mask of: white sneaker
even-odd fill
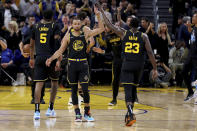
[[[195,98],[194,102],[195,100],[194,105],[197,105],[197,98]],[[195,90],[195,92],[196,92],[196,91]]]
[[[55,113],[54,108],[52,111],[49,107],[45,114],[46,116],[54,118],[56,117],[56,111]]]
[[[193,98],[196,98],[197,96],[197,91],[196,89],[193,95]]]
[[[70,96],[68,103],[69,106],[72,106],[73,105],[72,100],[72,98]]]

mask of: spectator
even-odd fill
[[[176,71],[179,71],[177,70],[182,71],[183,69],[183,65],[186,59],[188,52],[188,50],[185,50],[185,43],[182,41],[177,41],[176,46],[171,49],[170,52],[170,56],[172,59],[173,60],[171,64],[170,63],[170,68],[172,72],[172,81],[175,86],[176,84],[176,79],[175,81],[176,75]]]
[[[43,11],[48,10],[53,10],[54,16],[54,20],[57,20],[58,19],[58,15],[60,10],[59,9],[59,5],[57,1],[53,0],[45,0],[47,1],[43,1],[39,3],[39,8],[41,13],[43,13]]]
[[[107,3],[102,3],[102,6],[105,14],[112,23],[112,17],[111,13],[110,13],[108,8]],[[95,22],[98,22],[97,17],[95,17]]]
[[[22,40],[19,45],[19,47],[21,54],[25,57],[29,55],[23,52],[23,48],[25,44],[30,44],[31,33],[33,26],[35,23],[35,17],[33,16],[29,16],[28,19],[28,24],[22,28]]]
[[[151,83],[152,83],[157,87],[159,86],[165,88],[163,87],[168,87],[169,85],[169,81],[171,78],[171,70],[162,62],[158,61],[157,66],[158,76],[154,81],[152,77],[152,72],[151,70],[149,78]]]
[[[188,30],[187,27],[187,23],[191,21],[191,18],[187,16],[186,16],[184,17],[183,18],[183,23],[180,27],[178,35],[178,40],[180,41],[184,41],[186,45],[187,49],[191,48],[189,46],[189,42],[191,34]]]
[[[171,39],[168,33],[168,31],[167,24],[164,22],[160,24],[157,32],[157,44],[158,42],[157,49],[158,53],[160,56],[161,63],[163,63],[168,67],[169,67],[168,62],[169,58],[169,54],[168,47],[169,45],[173,45],[173,42],[172,44]]]
[[[25,10],[24,15],[24,16],[28,17],[26,16],[33,16],[31,15],[37,16],[35,15],[40,16],[40,12],[38,4],[36,4],[34,0],[29,0],[28,4],[27,2],[27,7],[29,7]]]
[[[89,17],[91,16],[91,12],[92,12],[91,8],[90,8],[92,4],[89,0],[79,0],[79,2],[75,2],[76,6],[76,11],[77,13],[82,12],[80,11],[86,12]]]
[[[62,16],[61,23],[61,38],[63,38],[67,31],[69,27],[70,25],[71,27],[69,17],[67,14],[65,14]]]
[[[7,43],[5,39],[0,36],[0,46],[1,50],[0,51],[8,49],[7,48]]]
[[[144,17],[141,19],[141,28],[140,26],[139,31],[143,32],[144,34],[146,32],[149,26],[149,22],[148,18]]]
[[[12,2],[10,1],[12,0],[6,0],[4,5],[0,10],[0,28],[4,30],[7,29],[8,31],[8,25],[11,20],[17,20],[18,17],[19,19],[19,13],[11,7]]]
[[[152,49],[155,50],[157,49],[157,36],[154,29],[154,23],[150,22],[150,23],[145,33],[148,35]]]
[[[12,50],[13,52],[17,49],[19,49],[19,44],[21,41],[22,37],[21,32],[18,28],[18,23],[17,25],[16,21],[10,21],[9,24],[9,30],[8,28],[9,34],[6,39],[7,39],[7,42],[8,48]]]
[[[175,32],[175,39],[178,40],[178,36],[180,28],[183,23],[183,16],[181,14],[178,18],[177,24],[178,22]]]
[[[170,0],[169,9],[170,14],[172,11],[173,15],[173,19],[172,30],[173,35],[175,32],[175,30],[177,26],[177,22],[178,18],[179,15],[183,15],[187,13],[186,12],[185,4],[187,0]]]
[[[14,55],[12,51],[12,49],[11,51],[8,47],[7,49],[2,50],[1,57],[1,66],[2,70],[3,70],[9,74],[12,78],[16,80],[17,71],[16,69],[16,65],[13,63]],[[3,73],[1,73],[1,78],[5,79],[3,80],[9,83],[10,86],[11,83],[11,79],[7,77],[7,74]],[[2,80],[1,83],[3,83]]]
[[[116,7],[117,3],[116,0],[112,0],[111,2],[111,6],[110,9],[111,7],[111,12],[112,16],[117,16],[117,5]],[[113,21],[117,21],[116,18],[117,17],[112,17]]]

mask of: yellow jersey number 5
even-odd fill
[[[45,33],[41,33],[40,36],[40,43],[45,44],[47,41],[47,36],[46,38],[47,34]]]
[[[127,42],[125,45],[125,53],[135,53],[135,54],[139,53],[139,47],[140,47],[139,43],[135,43]]]

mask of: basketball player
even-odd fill
[[[190,47],[191,45],[188,56],[185,63],[184,64],[183,70],[182,72],[184,81],[186,85],[188,90],[188,94],[186,98],[185,97],[184,101],[188,101],[195,97],[197,97],[197,89],[194,94],[194,92],[191,85],[191,77],[190,77],[192,69],[193,69],[197,70],[197,13],[194,13],[193,17],[192,18],[192,24],[194,24],[194,27],[192,28],[191,24],[188,20],[187,27],[188,25],[188,31],[191,32]]]
[[[129,30],[125,30],[121,28],[114,26],[109,20],[106,16],[100,4],[98,2],[97,4],[103,16],[105,24],[107,25],[107,27],[114,31],[122,40],[122,44],[123,60],[121,72],[121,84],[123,85],[125,92],[125,99],[128,110],[128,111],[125,117],[126,126],[132,126],[132,124],[136,122],[136,119],[133,110],[135,99],[136,93],[136,89],[139,83],[140,76],[142,71],[143,71],[144,60],[145,48],[146,50],[153,67],[153,78],[156,78],[157,74],[157,70],[156,63],[150,44],[149,40],[146,34],[137,31],[138,26],[139,22],[137,18],[133,17],[130,24],[131,29]]]
[[[86,25],[86,20],[84,20],[88,17],[86,12],[80,12],[80,14],[79,12],[77,16],[81,21],[82,26],[81,27],[81,31],[89,30],[91,29],[87,26]],[[83,92],[79,81],[78,85],[79,97],[78,95],[79,100],[79,104],[83,103],[84,102],[83,99]],[[94,38],[92,36],[89,40],[89,43],[93,45],[95,44]],[[72,98],[69,98],[68,106],[69,105],[73,105],[72,100]],[[73,27],[71,27],[70,32],[73,32],[74,31]],[[89,49],[87,53],[91,52],[90,51]]]
[[[28,50],[28,52],[26,52],[24,47],[26,46],[24,45],[29,45],[30,43],[31,34],[33,27],[35,24],[35,17],[33,16],[29,16],[28,19],[28,25],[25,26],[22,30],[23,33],[22,40],[19,45],[19,49],[20,49],[22,55],[27,58],[30,55]],[[34,94],[35,92],[35,82],[34,80],[31,84],[31,88],[32,92],[31,97],[32,95],[32,99],[30,103],[33,104],[35,104]],[[45,103],[43,96],[44,97],[45,88],[42,88],[40,103],[42,104],[46,104]],[[31,73],[32,77],[27,79],[30,81],[32,81],[33,77],[34,68],[33,70],[32,68]]]
[[[121,40],[119,36],[118,36],[112,31],[108,28],[106,26],[106,30],[108,34],[106,36],[106,44],[107,48],[106,51],[110,50],[111,51],[112,51],[113,58],[112,63],[112,83],[113,97],[112,101],[107,105],[112,106],[113,106],[117,104],[117,99],[119,88],[120,77],[121,71],[122,62],[121,55]],[[93,51],[98,53],[103,54],[106,52],[100,48],[93,47]]]
[[[68,47],[68,67],[67,65],[68,71],[68,80],[70,85],[72,89],[72,100],[74,107],[76,115],[76,117],[75,121],[80,122],[82,121],[82,117],[78,104],[78,98],[77,94],[78,82],[79,81],[83,91],[84,103],[85,104],[84,111],[84,119],[87,121],[94,121],[94,118],[91,116],[90,111],[90,106],[89,104],[90,98],[88,90],[89,74],[88,64],[87,59],[87,53],[93,45],[94,44],[87,44],[89,38],[97,35],[103,32],[104,31],[104,27],[102,21],[100,17],[100,13],[96,7],[94,7],[94,10],[97,17],[99,21],[99,27],[96,29],[92,30],[88,29],[88,30],[84,29],[81,32],[81,25],[82,27],[81,20],[78,18],[74,18],[72,24],[72,28],[75,30],[71,32],[69,31],[68,31],[62,41],[62,44],[58,51],[56,51],[54,55],[48,59],[47,60],[45,65],[50,66],[51,62],[62,54],[67,47]]]
[[[58,83],[59,71],[55,71],[60,67],[60,63],[61,59],[58,59],[58,60],[51,63],[51,66],[47,67],[44,62],[59,48],[60,44],[60,30],[58,25],[52,21],[53,15],[53,11],[51,10],[47,10],[43,12],[43,15],[44,19],[40,22],[34,26],[34,28],[32,32],[32,37],[30,43],[31,47],[30,54],[30,67],[33,68],[34,66],[34,81],[36,81],[35,96],[35,109],[34,118],[35,120],[40,119],[40,107],[39,109],[41,91],[45,81],[49,78],[51,79],[51,95],[49,105],[49,107],[46,113],[46,116],[53,117],[57,116],[53,108],[56,95],[57,91]],[[36,58],[34,64],[34,44],[35,46]]]

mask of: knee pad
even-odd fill
[[[70,85],[70,86],[72,90],[72,96],[71,94],[72,98],[73,105],[77,105],[78,103],[78,99],[77,92],[78,88],[77,84],[73,85]]]

